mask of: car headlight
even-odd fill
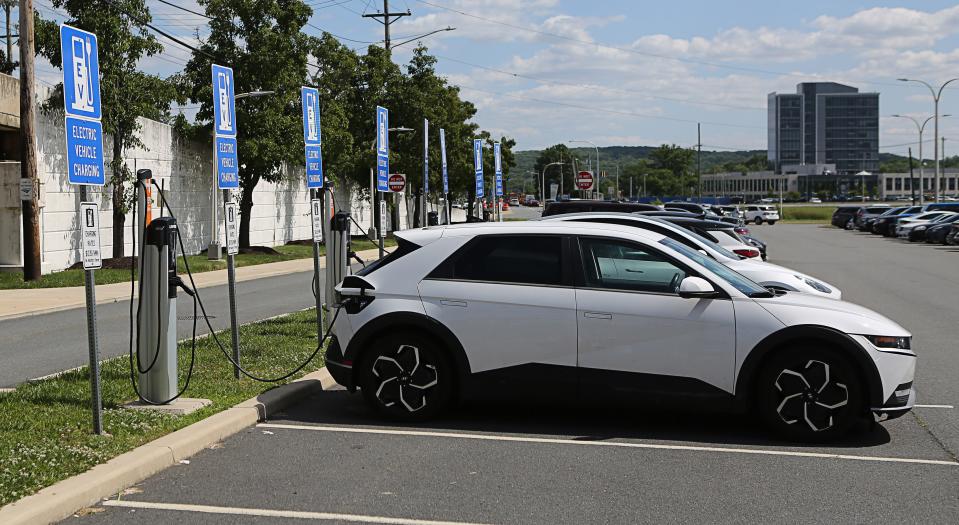
[[[807,285],[819,292],[828,294],[832,293],[832,290],[824,284],[811,278],[799,275],[795,275],[793,276],[802,281]]]
[[[927,229],[927,226],[916,226],[914,229],[914,231],[922,231]]]
[[[911,349],[911,337],[882,336],[864,335],[870,342],[872,344],[878,348],[891,349],[902,349],[907,350]]]

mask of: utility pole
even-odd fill
[[[5,13],[6,37],[6,56],[8,62],[13,62],[12,53],[12,44],[11,23],[10,19],[12,6],[12,2],[8,0],[4,0],[3,5]]]
[[[20,123],[21,185],[28,181],[32,188],[32,199],[22,201],[23,259],[23,281],[34,281],[41,278],[40,234],[39,229],[39,187],[37,175],[36,139],[35,120],[34,37],[34,12],[32,0],[19,0],[20,46]]]
[[[411,11],[391,13],[389,10],[389,0],[383,0],[383,11],[380,13],[373,13],[363,14],[362,17],[376,19],[376,21],[382,24],[384,28],[384,47],[388,56],[391,56],[391,48],[390,25],[405,16],[411,16]],[[392,195],[393,209],[391,215],[391,219],[395,229],[399,229],[399,204],[397,200],[397,194]],[[374,217],[378,217],[379,203],[382,196],[379,191],[374,191],[373,202]],[[382,229],[386,225],[380,225]]]
[[[911,152],[911,147],[908,148],[909,160],[910,179],[910,183],[912,202],[913,207],[916,205],[915,182],[913,171],[913,158]]]

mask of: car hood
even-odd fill
[[[799,285],[799,280],[794,276],[798,276],[804,279],[811,279],[820,282],[835,291],[840,292],[837,287],[819,278],[811,276],[795,270],[768,262],[758,261],[754,259],[745,259],[728,262],[727,266],[742,273],[762,272],[768,274],[780,274],[785,284],[789,284],[794,286]]]
[[[779,320],[788,326],[813,324],[830,327],[851,334],[908,337],[912,335],[897,323],[874,311],[856,304],[809,294],[791,292],[774,297],[753,299]]]

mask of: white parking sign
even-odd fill
[[[227,251],[228,255],[236,255],[238,252],[239,237],[238,208],[236,202],[226,202],[224,205],[224,210],[226,242]]]
[[[79,219],[81,224],[81,257],[84,270],[90,270],[102,268],[101,243],[100,245],[98,204],[91,202],[81,202]]]
[[[317,199],[311,199],[311,210],[312,226],[313,240],[316,244],[322,242],[322,234],[323,216],[321,208],[321,200]]]

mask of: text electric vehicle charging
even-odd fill
[[[267,378],[260,377],[242,368],[219,339],[209,320],[206,310],[193,278],[175,216],[166,199],[162,189],[152,178],[152,170],[142,169],[137,171],[136,189],[138,205],[134,210],[133,225],[133,252],[137,253],[137,230],[142,240],[139,255],[139,274],[136,279],[131,266],[130,343],[129,351],[132,387],[142,402],[149,405],[166,405],[179,398],[189,386],[195,360],[197,307],[213,339],[223,356],[248,378],[262,382],[278,382],[289,378],[300,371],[315,358],[330,335],[330,328],[335,322],[341,308],[340,304],[324,305],[324,311],[333,311],[313,353],[293,370],[279,377]],[[331,234],[327,242],[327,283],[338,283],[348,272],[350,214],[338,211],[331,221]],[[182,388],[178,390],[177,343],[176,337],[177,287],[193,298],[194,309],[190,364]],[[150,218],[150,188],[155,188],[159,194],[161,211],[165,208],[170,217]],[[176,260],[178,250],[190,284],[185,283],[176,273]],[[139,292],[134,313],[134,288],[139,278]],[[334,297],[329,291],[326,298]]]

